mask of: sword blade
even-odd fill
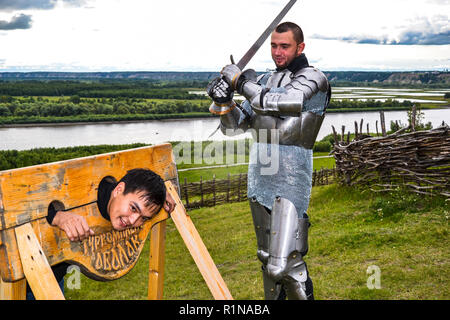
[[[265,41],[274,30],[294,4],[298,0],[290,0],[289,2],[272,22],[261,35],[252,46],[239,61],[237,65],[241,71],[243,69],[253,57]]]

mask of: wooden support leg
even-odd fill
[[[152,227],[150,238],[149,273],[148,296],[148,300],[162,300],[163,296],[164,272],[165,243],[166,221],[162,221]]]
[[[215,300],[231,300],[233,299],[226,285],[209,253],[193,223],[189,216],[188,216],[184,207],[172,182],[168,181],[166,184],[167,190],[175,201],[177,205],[171,215],[172,219],[202,275]]]
[[[44,254],[37,238],[30,223],[25,224],[15,228],[15,230],[20,257],[25,275],[31,289],[37,301],[38,300],[64,300],[64,297],[51,268]]]
[[[26,300],[26,279],[24,279],[14,282],[3,282],[1,278],[0,279],[0,300]]]

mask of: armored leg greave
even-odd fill
[[[283,198],[277,197],[274,203],[272,211],[270,214],[265,207],[260,204],[254,199],[250,200],[250,205],[255,228],[258,246],[257,256],[263,264],[263,276],[265,295],[265,299],[278,299],[283,293],[283,287],[289,299],[299,299],[306,300],[312,298],[312,284],[311,280],[308,276],[308,272],[303,257],[308,252],[308,238],[309,218],[298,218],[297,212],[295,206],[288,200]]]

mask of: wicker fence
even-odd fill
[[[390,191],[403,187],[412,192],[429,195],[439,194],[450,198],[450,127],[445,124],[435,129],[423,131],[416,131],[410,127],[402,129],[392,134],[374,137],[361,134],[361,130],[355,132],[355,140],[349,142],[349,135],[344,140],[342,135],[339,142],[335,132],[334,154],[336,162],[337,178],[339,183],[347,185],[369,185],[372,191]],[[409,130],[413,132],[406,133]]]
[[[247,174],[245,173],[233,175],[229,174],[228,175],[227,179],[214,179],[205,181],[201,178],[199,182],[188,182],[185,178],[184,183],[180,182],[182,200],[186,208],[189,209],[204,207],[210,207],[226,203],[239,202],[247,200]],[[313,186],[330,184],[334,182],[336,177],[334,169],[322,169],[313,171],[312,181]]]

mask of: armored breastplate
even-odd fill
[[[316,69],[312,68],[304,68],[295,74],[286,69],[281,71],[273,72],[267,80],[265,84],[261,83],[266,89],[270,89],[269,93],[276,99],[278,95],[298,95],[300,89],[303,94],[304,100],[297,116],[287,116],[280,114],[273,113],[270,115],[254,114],[251,120],[250,125],[253,137],[256,141],[266,143],[278,143],[284,145],[291,145],[302,146],[307,149],[312,149],[324,117],[325,109],[329,99],[328,88],[328,84],[322,73]]]

